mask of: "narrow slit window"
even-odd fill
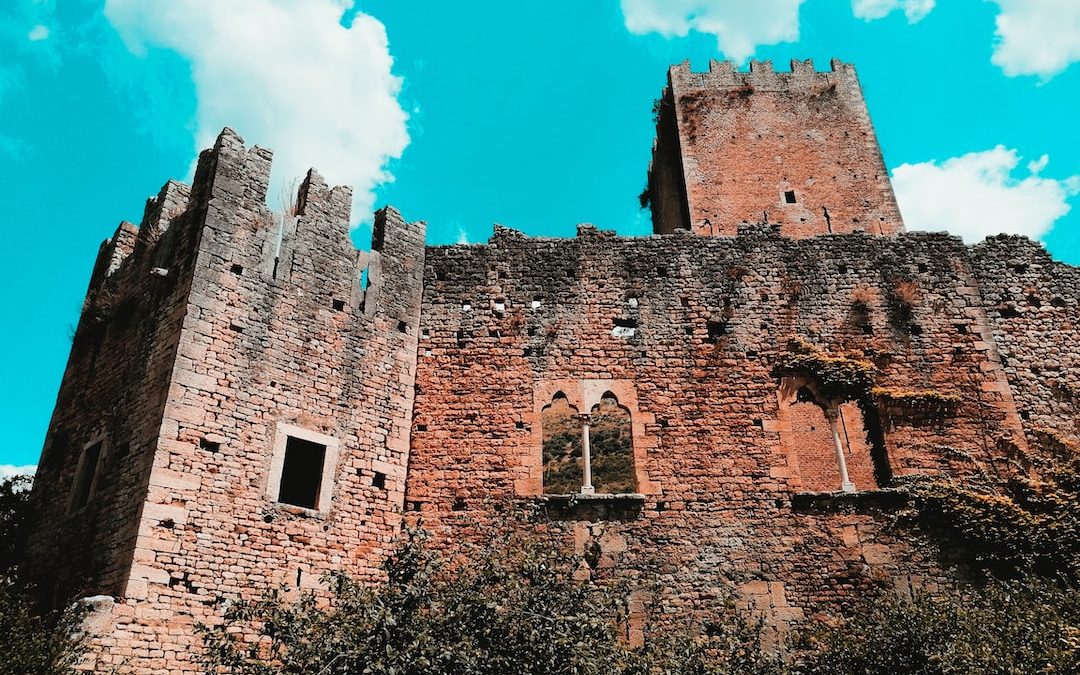
[[[101,442],[97,442],[84,450],[77,469],[76,479],[72,487],[72,510],[76,510],[86,506],[90,498],[101,450]]]
[[[319,502],[326,451],[326,445],[294,437],[287,438],[278,496],[278,502],[315,510]]]

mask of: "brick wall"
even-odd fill
[[[672,595],[672,608],[716,606],[718,589],[733,589],[745,603],[766,612],[775,626],[797,619],[820,603],[837,605],[880,584],[900,586],[948,577],[916,536],[886,527],[890,517],[867,505],[834,511],[793,509],[794,494],[839,488],[831,436],[819,407],[811,418],[790,411],[770,370],[791,336],[801,336],[834,355],[853,350],[877,365],[876,385],[898,390],[919,389],[959,395],[963,401],[949,418],[932,420],[887,409],[845,407],[845,444],[853,482],[863,491],[879,485],[873,452],[882,454],[892,474],[945,472],[974,480],[1009,475],[1014,466],[997,450],[1001,443],[1023,444],[1018,416],[994,350],[986,339],[987,321],[965,247],[952,236],[918,233],[889,238],[858,234],[789,240],[770,228],[749,228],[736,238],[701,238],[686,234],[628,240],[583,226],[574,240],[531,239],[499,227],[489,244],[430,248],[427,256],[411,460],[406,498],[409,509],[447,545],[505,526],[515,504],[540,514],[512,526],[526,527],[582,551],[593,540],[610,547],[610,566],[632,576],[653,575]],[[540,410],[561,390],[578,409],[609,388],[632,413],[637,490],[645,500],[623,499],[623,513],[555,510],[542,495]],[[907,310],[892,299],[900,282],[918,289]]]
[[[853,65],[833,60],[830,72],[815,73],[812,62],[791,61],[792,73],[775,73],[771,61],[752,62],[749,73],[736,72],[731,62],[711,62],[708,73],[691,72],[688,62],[672,67],[660,105],[657,136],[649,179],[655,232],[664,233],[683,228],[704,235],[734,235],[740,223],[779,223],[784,236],[801,237],[827,233],[865,232],[888,235],[903,231],[903,224]]]

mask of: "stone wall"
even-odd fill
[[[737,72],[731,62],[711,62],[708,73],[692,72],[688,62],[670,68],[669,83],[660,102],[658,133],[649,179],[655,232],[664,233],[683,227],[703,235],[734,235],[740,223],[779,223],[784,236],[802,237],[828,233],[864,232],[888,235],[903,231],[903,224],[853,65],[833,60],[830,72],[818,73],[811,62],[791,61],[791,72],[774,72],[771,61],[752,62],[748,73]],[[686,203],[682,210],[673,205],[680,196]],[[675,124],[664,123],[673,112]]]
[[[1080,305],[1080,269],[1053,260],[1039,244],[1018,236],[1001,236],[987,239],[973,248],[972,255],[981,290],[986,303],[991,331],[1017,402],[1019,412],[1031,437],[1046,442],[1047,432],[1067,441],[1080,442]]]
[[[988,324],[965,246],[952,236],[918,233],[889,238],[859,234],[795,240],[779,236],[775,228],[749,228],[736,237],[698,237],[687,233],[628,240],[583,226],[574,240],[532,239],[499,227],[489,244],[428,249],[407,508],[447,545],[505,525],[515,506],[537,514],[520,524],[583,551],[594,540],[611,549],[605,565],[632,575],[653,576],[670,592],[670,608],[716,607],[726,588],[768,614],[774,626],[798,619],[812,608],[842,605],[875,584],[907,586],[948,577],[914,533],[892,529],[875,493],[881,476],[942,472],[985,483],[1015,470],[1001,447],[1024,448],[1019,416],[988,334]],[[581,411],[609,390],[631,411],[638,494],[606,499],[601,509],[587,500],[558,510],[542,495],[540,410],[560,391]],[[876,364],[876,385],[897,392],[916,390],[961,397],[956,409],[938,418],[886,405],[846,409],[845,452],[859,494],[835,510],[827,498],[796,499],[802,492],[839,490],[831,434],[819,409],[815,416],[802,415],[769,372],[791,337],[801,337],[834,355],[851,352]]]
[[[118,602],[101,606],[93,622],[101,631],[86,670],[133,664],[137,672],[197,673],[194,622],[215,620],[224,599],[253,595],[279,583],[316,590],[324,573],[341,568],[361,577],[375,575],[398,528],[408,457],[425,225],[406,223],[390,208],[376,214],[371,253],[357,252],[348,237],[351,194],[347,188],[330,189],[314,171],[301,184],[294,208],[280,215],[265,208],[271,153],[258,147],[249,149],[228,129],[200,162],[185,218],[192,237],[174,251],[176,263],[168,272],[189,290],[173,323],[171,370],[147,372],[162,389],[155,408],[139,411],[153,432],[141,457],[142,485],[114,500],[122,509],[126,566],[116,566],[112,584],[87,587],[83,592],[114,594]],[[325,445],[322,479],[313,508],[282,503],[275,499],[286,467],[288,436]],[[47,474],[40,482],[42,496],[66,491]],[[112,550],[103,534],[86,536],[89,550]],[[76,533],[68,528],[55,539],[54,553],[65,549]],[[90,510],[97,513],[114,505],[95,496]],[[71,370],[65,389],[81,384],[82,373]],[[72,416],[85,418],[89,408],[73,404]],[[85,391],[106,400],[112,391]],[[145,404],[133,396],[128,402],[134,409]],[[74,524],[57,515],[62,527]]]

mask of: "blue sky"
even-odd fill
[[[0,201],[5,207],[0,348],[0,419],[7,434],[0,451],[0,474],[37,462],[97,246],[124,219],[139,221],[144,201],[169,178],[187,179],[196,153],[227,123],[248,140],[275,149],[275,185],[282,187],[313,164],[333,182],[355,185],[355,241],[364,247],[370,209],[391,202],[409,218],[428,220],[430,244],[485,240],[495,221],[535,235],[571,236],[580,221],[634,236],[649,233],[648,214],[637,209],[652,140],[651,105],[665,83],[667,65],[687,59],[703,70],[710,58],[771,59],[782,69],[791,58],[813,58],[823,70],[833,56],[855,63],[909,229],[947,229],[972,241],[1003,230],[1040,238],[1056,258],[1080,265],[1080,138],[1074,122],[1080,95],[1080,3],[1066,0],[805,0],[551,0],[542,3],[307,0],[6,0],[0,11]]]

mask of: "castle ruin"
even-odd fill
[[[920,473],[999,482],[1030,470],[1039,433],[1078,438],[1080,269],[1053,261],[1039,245],[1021,237],[995,237],[970,248],[946,233],[906,233],[853,66],[835,61],[826,73],[796,60],[788,73],[756,61],[747,73],[715,61],[705,73],[674,65],[656,110],[657,134],[646,194],[656,234],[629,239],[582,224],[571,239],[532,238],[499,226],[486,244],[425,247],[425,227],[386,207],[375,214],[370,252],[356,251],[349,238],[351,192],[309,172],[290,211],[274,214],[265,204],[272,155],[226,129],[200,157],[192,186],[170,181],[148,204],[140,226],[124,222],[99,251],[33,488],[38,517],[27,564],[47,605],[93,596],[91,671],[123,665],[138,673],[197,673],[195,622],[213,621],[229,598],[253,596],[278,583],[314,590],[332,569],[374,579],[405,519],[420,519],[440,546],[507,524],[506,508],[525,505],[543,517],[521,526],[589,556],[589,567],[656,572],[674,612],[714,608],[729,594],[779,630],[885,583],[903,593],[954,578],[924,541],[888,525],[895,478]],[[862,398],[839,395],[808,372],[777,371],[777,364],[798,351],[857,355],[872,371],[873,391]],[[590,430],[609,409],[624,415],[624,456],[616,459]],[[545,422],[553,409],[567,412],[569,457],[545,456]]]

